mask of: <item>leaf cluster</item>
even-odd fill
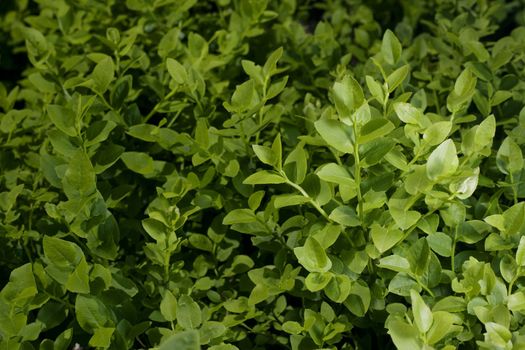
[[[172,0],[25,0],[0,2],[0,341],[0,350],[67,350],[79,344],[85,348],[117,350],[135,349],[182,350],[287,349],[520,349],[525,347],[525,37],[524,8],[521,1],[449,0],[422,1]]]

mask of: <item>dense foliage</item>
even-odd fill
[[[0,0],[0,14],[0,349],[67,350],[79,344],[86,349],[341,349],[525,349],[525,90],[525,8],[522,1],[486,0],[326,0]]]

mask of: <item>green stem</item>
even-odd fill
[[[420,277],[414,276],[417,282],[422,288],[424,290],[432,297],[435,297],[434,293],[424,284],[423,284],[419,278]]]
[[[518,198],[517,187],[514,180],[514,176],[513,176],[512,172],[509,172],[510,181],[511,183],[511,187],[513,194],[513,196],[514,204],[518,204]]]
[[[434,97],[436,106],[437,114],[440,114],[441,107],[439,103],[439,99],[437,93],[437,92],[434,88],[433,93]]]
[[[171,254],[168,248],[166,250],[164,258],[164,279],[165,283],[168,283],[169,281],[169,274],[170,260]]]
[[[144,119],[144,123],[145,123],[157,112],[161,105],[163,103],[174,95],[178,90],[176,88],[172,90],[157,103]]]
[[[508,295],[510,295],[512,294],[512,290],[515,283],[519,277],[521,273],[521,266],[518,266],[516,272],[516,273],[512,279],[509,284],[508,291]]]
[[[354,119],[353,125],[355,142],[354,143],[354,179],[356,184],[356,188],[358,204],[358,215],[362,226],[364,223],[363,200],[361,189],[361,169],[359,151],[358,133],[357,124]]]
[[[283,170],[279,173],[286,179],[286,183],[294,188],[299,191],[302,195],[308,199],[310,204],[328,221],[332,221],[324,210],[315,199],[311,198],[309,195],[301,186],[296,184],[288,179],[285,174]]]
[[[331,152],[335,159],[338,165],[342,166],[343,165],[341,160],[339,156],[337,154],[332,147],[329,147],[330,152]]]
[[[44,290],[43,289],[44,294],[45,294],[51,299],[58,302],[63,304],[66,305],[67,308],[71,310],[75,310],[75,306],[69,302],[69,301],[58,298]]]
[[[458,226],[456,226],[454,234],[454,236],[452,244],[451,259],[451,269],[454,274],[455,272],[455,252],[456,248],[457,236]]]

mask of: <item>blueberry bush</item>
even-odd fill
[[[325,0],[1,0],[0,9],[0,350],[130,349],[185,350],[284,349],[394,349],[419,350],[486,349],[525,349],[525,6],[522,0]]]

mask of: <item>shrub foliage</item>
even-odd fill
[[[0,7],[0,265],[0,348],[8,350],[67,350],[78,344],[93,349],[307,349],[521,349],[525,347],[525,147],[525,14],[522,1],[486,0],[381,1],[341,0],[316,1],[280,0],[2,0]]]

